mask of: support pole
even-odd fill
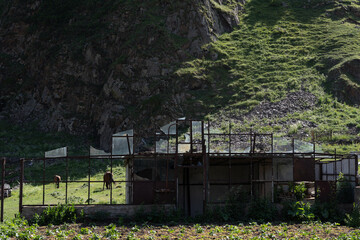
[[[65,204],[69,203],[68,202],[68,157],[67,155],[65,160],[66,162],[66,178],[65,185],[66,183],[65,194]]]
[[[232,184],[231,180],[232,180],[231,172],[232,172],[231,170],[232,166],[231,151],[231,122],[229,122],[229,147],[228,145],[229,149],[229,193],[231,189],[231,184]]]
[[[89,154],[88,167],[88,206],[90,203],[90,185],[91,169],[91,157]]]
[[[5,170],[6,158],[3,158],[2,161],[2,175],[1,192],[1,222],[3,222],[4,208],[4,192],[5,188],[4,190],[5,178]]]
[[[23,188],[24,172],[24,158],[23,158],[21,159],[20,160],[20,184],[19,201],[19,211],[20,215],[22,213],[23,197]]]
[[[207,166],[206,159],[206,148],[205,144],[204,127],[204,121],[201,121],[201,134],[202,152],[203,164],[202,162],[203,170],[203,212],[204,214],[206,210],[207,200],[207,180],[206,182],[207,177],[206,164]]]
[[[110,183],[110,204],[112,204],[112,192],[113,194],[112,190],[112,187],[113,183],[112,185],[113,175],[113,159],[111,156],[110,160],[111,174],[112,179]]]
[[[43,162],[43,182],[42,180],[43,186],[43,198],[42,205],[45,205],[45,179],[46,171],[45,173],[46,169],[46,160],[44,157]]]
[[[178,211],[179,207],[179,175],[178,170],[179,172],[178,163],[178,150],[179,146],[178,139],[178,120],[176,120],[176,127],[175,132],[176,130],[175,136],[176,140],[175,153],[174,168],[175,172],[176,190],[176,208]],[[155,169],[157,175],[156,160],[156,154],[155,155]],[[155,181],[155,177],[154,179],[154,183],[156,183]],[[156,143],[155,146],[156,148]],[[156,153],[156,151],[154,152]]]

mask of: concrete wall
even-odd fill
[[[146,213],[151,211],[154,207],[158,207],[164,209],[168,211],[175,209],[175,205],[171,204],[166,204],[162,205],[93,205],[79,206],[75,206],[78,211],[84,210],[85,216],[86,217],[93,215],[95,215],[100,212],[110,219],[114,219],[121,216],[125,217],[130,217],[134,215],[138,211],[142,210]],[[21,215],[28,219],[32,218],[35,213],[41,214],[47,206],[24,206],[23,211]]]

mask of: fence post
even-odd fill
[[[24,172],[24,158],[23,158],[21,159],[20,160],[20,185],[19,202],[19,211],[20,215],[22,213],[23,197],[23,188]]]
[[[2,175],[1,192],[1,222],[3,222],[4,208],[4,192],[5,176],[5,170],[6,158],[3,158],[2,161]]]

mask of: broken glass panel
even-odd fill
[[[112,140],[112,155],[129,155],[133,153],[133,136],[134,134],[132,129],[130,130],[129,130],[117,133],[113,135]]]
[[[67,147],[64,147],[60,148],[52,150],[45,152],[45,158],[51,158],[62,157],[66,157],[67,155]]]

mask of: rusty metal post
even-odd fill
[[[193,133],[192,124],[192,120],[188,121],[190,122],[190,153],[193,153]],[[191,160],[190,164],[192,164],[192,157]]]
[[[130,146],[129,136],[127,133],[126,136],[128,147],[128,155],[131,155],[132,154]]]
[[[179,172],[178,163],[178,119],[176,119],[176,123],[175,136],[176,140],[175,153],[174,168],[175,172],[176,196],[176,209],[179,209],[179,192],[178,187],[179,189],[178,170]],[[155,156],[155,169],[157,175],[156,153]],[[156,144],[155,145],[156,147]],[[155,179],[154,180],[155,182]]]
[[[358,167],[357,168],[356,166],[358,166],[358,157],[357,153],[355,156],[355,186],[358,186],[358,181],[359,183],[358,176]]]
[[[65,158],[66,164],[66,178],[65,185],[66,183],[65,188],[65,204],[69,203],[68,202],[68,157],[66,154],[66,160]]]
[[[23,197],[23,189],[24,173],[24,158],[21,158],[20,161],[20,184],[19,201],[19,211],[20,215],[22,213]]]
[[[90,203],[90,185],[91,169],[91,157],[89,154],[88,167],[88,206]]]
[[[46,171],[45,173],[46,169],[46,158],[44,158],[43,161],[43,182],[42,180],[43,186],[43,200],[42,205],[45,205],[45,179]]]
[[[208,120],[208,154],[210,154],[210,120]]]
[[[334,174],[335,180],[335,192],[337,190],[336,187],[337,183],[336,185],[337,181],[337,157],[336,148],[335,150],[335,157],[334,155],[335,159],[335,167],[334,165],[335,172],[335,176]]]
[[[231,175],[231,167],[232,169],[231,163],[232,165],[231,158],[231,123],[229,120],[229,193],[231,189],[231,183],[232,185],[231,178],[232,178]]]
[[[113,179],[113,159],[111,156],[110,160],[110,164],[111,170],[110,168],[112,177]],[[112,205],[112,192],[113,194],[112,189],[112,185],[113,185],[111,180],[110,187],[110,205]]]
[[[154,136],[155,140],[155,145],[154,152],[156,155],[157,151],[157,143],[158,137],[157,139],[157,134],[155,131],[155,138]]]
[[[207,212],[206,211],[207,205],[207,180],[206,182],[207,177],[206,164],[207,166],[206,159],[206,148],[205,144],[204,127],[204,121],[201,121],[201,140],[202,146],[203,168],[203,213]]]
[[[271,160],[271,166],[272,170],[271,168],[272,174],[271,176],[272,180],[272,201],[274,204],[274,155],[272,155]]]
[[[250,178],[251,194],[251,201],[253,198],[253,158],[250,158]]]
[[[4,212],[4,192],[5,188],[4,190],[5,178],[5,170],[6,158],[3,158],[2,161],[2,175],[1,192],[1,222],[3,222],[4,218],[3,220]]]

